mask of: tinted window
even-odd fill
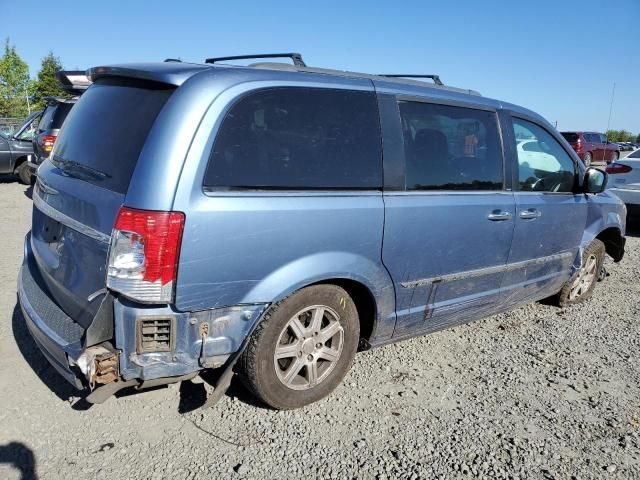
[[[38,125],[38,129],[41,131],[48,129],[52,122],[53,116],[58,105],[48,105],[45,109]]]
[[[69,102],[65,102],[47,106],[38,126],[41,131],[61,128],[63,123],[74,104]]]
[[[637,150],[635,151],[629,155],[628,156],[627,158],[640,158],[640,150]]]
[[[521,191],[572,192],[575,180],[575,169],[573,161],[569,155],[561,146],[552,135],[541,127],[525,120],[514,118],[513,123],[519,167],[519,187]]]
[[[375,94],[368,92],[290,87],[260,90],[243,97],[230,110],[224,119],[218,133],[203,184],[207,188],[310,189],[379,189],[382,184],[381,141]]]
[[[71,111],[54,147],[52,162],[70,175],[121,193],[126,193],[130,179],[147,136],[158,114],[173,90],[166,86],[122,80],[98,80],[83,95]]]
[[[417,102],[400,101],[399,105],[403,128],[406,166],[406,190],[501,190],[503,181],[502,166],[502,152],[495,113],[478,110]]]
[[[572,143],[577,142],[579,137],[578,134],[571,132],[561,132],[562,136],[570,143]]]

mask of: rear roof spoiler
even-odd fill
[[[66,71],[60,71],[56,72],[56,77],[61,85],[63,90],[68,93],[74,95],[80,95],[90,86],[92,82],[88,77],[84,71],[73,71],[70,70]]]

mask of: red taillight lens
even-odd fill
[[[173,290],[176,278],[179,253],[185,217],[182,212],[165,212],[138,210],[122,207],[118,213],[113,231],[109,259],[107,282],[108,287],[138,301],[170,303],[173,299]]]
[[[627,173],[631,171],[632,171],[632,167],[622,164],[612,163],[606,167],[606,172],[609,174],[618,174]]]
[[[49,153],[51,152],[55,143],[57,137],[54,135],[43,135],[40,139],[40,145],[44,152]]]
[[[578,139],[573,145],[574,149],[577,153],[581,153],[582,149],[582,143],[580,139]]]

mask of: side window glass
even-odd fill
[[[498,131],[496,113],[466,108],[400,100],[399,105],[403,129],[406,170],[405,174],[407,190],[501,190],[503,186],[503,167],[501,143]]]
[[[204,189],[382,189],[382,165],[381,138],[376,98],[373,92],[315,88],[281,87],[252,92],[238,101],[225,116],[217,135],[204,179]]]
[[[18,138],[21,140],[31,140],[33,137],[36,129],[39,122],[39,117],[35,117],[31,122],[20,134]]]
[[[38,127],[38,131],[44,131],[50,128],[56,108],[56,106],[47,106],[40,120]]]
[[[551,134],[538,125],[518,118],[513,118],[513,125],[516,141],[516,147],[518,159],[519,191],[562,192],[573,192],[575,180],[575,166],[572,159]]]

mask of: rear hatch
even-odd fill
[[[35,188],[31,245],[35,265],[53,300],[71,317],[86,328],[90,323],[100,304],[105,286],[105,274],[110,237],[116,215],[125,198],[133,172],[148,134],[157,116],[175,88],[167,85],[120,78],[105,78],[98,81],[86,91],[70,112],[58,137],[50,159],[41,166]]]

